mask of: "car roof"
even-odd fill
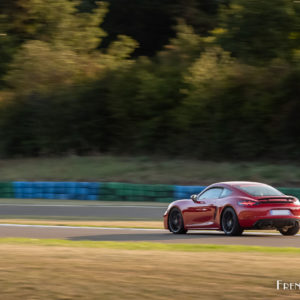
[[[225,182],[221,182],[212,184],[211,186],[233,186],[233,187],[241,185],[263,185],[264,183],[255,182],[249,181],[227,181]]]
[[[229,182],[224,182],[224,184],[232,185],[236,185],[249,184],[255,184],[255,185],[259,184],[263,184],[263,183],[248,181],[227,181]]]

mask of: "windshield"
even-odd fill
[[[258,185],[248,185],[244,184],[246,185],[237,185],[236,187],[249,194],[253,196],[281,196],[284,194],[282,193],[276,189],[270,186],[262,184]]]

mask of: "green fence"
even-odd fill
[[[118,183],[101,183],[100,193],[99,197],[101,200],[114,201],[144,201],[167,202],[172,202],[174,199],[174,185],[160,185],[140,184]]]
[[[14,193],[13,184],[10,182],[0,182],[0,198],[14,198]]]
[[[287,195],[295,196],[296,197],[299,199],[300,199],[300,188],[278,188],[281,192]]]

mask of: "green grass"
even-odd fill
[[[233,252],[252,252],[284,254],[300,254],[300,249],[291,247],[269,247],[255,246],[233,245],[196,244],[169,244],[146,242],[121,242],[99,241],[75,241],[55,239],[42,239],[20,238],[0,238],[0,244],[21,245],[51,246],[53,246],[95,248],[107,248],[123,250],[146,250],[169,251],[192,252],[205,252],[210,251]]]
[[[74,156],[58,158],[7,159],[5,160],[0,160],[0,181],[29,181],[33,180],[58,181],[104,181],[142,183],[185,184],[206,185],[217,181],[232,180],[245,180],[260,181],[279,186],[299,186],[300,168],[296,163],[285,163],[241,162],[212,162],[183,159],[171,159],[151,157],[121,157],[105,155],[99,156],[80,157]]]
[[[189,245],[189,249],[183,244],[180,249],[175,245],[167,245],[147,243],[101,242],[76,242],[53,240],[6,239],[0,239],[0,273],[1,299],[13,300],[18,299],[87,299],[91,300],[108,299],[112,300],[155,299],[159,300],[206,299],[222,299],[226,300],[253,299],[299,299],[299,294],[297,290],[290,291],[276,290],[276,282],[279,278],[285,282],[298,282],[300,269],[299,254],[297,250],[285,249],[269,250],[250,247],[231,247],[208,245]]]

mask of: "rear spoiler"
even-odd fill
[[[293,200],[294,200],[294,197],[290,196],[275,196],[271,197],[270,196],[266,197],[261,197],[257,200],[263,200],[278,199],[283,199],[290,200],[288,199]]]
[[[261,197],[257,199],[258,201],[266,203],[292,203],[296,201],[296,199],[294,197],[290,196],[277,196],[273,197]]]

